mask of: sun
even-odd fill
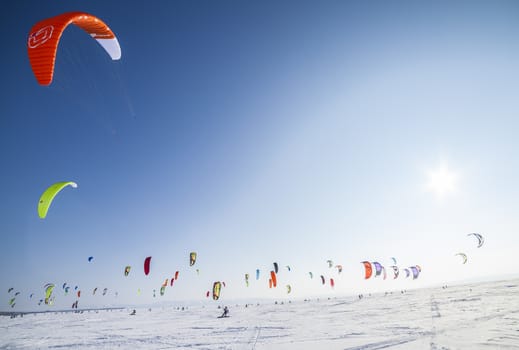
[[[428,181],[426,187],[427,191],[434,193],[438,198],[442,198],[448,195],[456,192],[458,187],[458,175],[455,171],[450,170],[446,164],[442,164],[436,169],[432,170],[428,172]]]

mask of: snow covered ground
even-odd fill
[[[130,309],[93,311],[80,313],[51,313],[29,314],[17,318],[0,317],[0,349],[57,349],[61,348],[90,349],[324,349],[519,349],[519,280],[502,281],[407,291],[395,291],[389,294],[365,295],[363,299],[353,296],[292,301],[284,300],[247,304],[228,301],[199,304],[183,310],[173,306],[158,306],[138,309],[135,316],[129,316]],[[231,317],[218,319],[220,312],[216,305],[229,305]]]

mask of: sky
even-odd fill
[[[519,6],[515,1],[425,2],[401,1],[196,1],[21,1],[1,3],[0,28],[3,38],[0,93],[0,180],[4,185],[0,225],[0,310],[11,309],[8,303],[14,291],[19,291],[16,308],[34,310],[68,308],[77,298],[61,289],[63,282],[82,290],[79,307],[157,303],[163,301],[196,300],[210,303],[204,296],[215,281],[226,281],[221,300],[237,298],[300,298],[398,290],[519,274],[518,249],[519,172],[518,145]],[[38,85],[27,56],[27,36],[35,22],[69,11],[83,11],[101,18],[114,32],[122,48],[122,59],[114,61],[80,28],[70,24],[61,36],[51,86]],[[419,264],[423,269],[418,279],[365,279],[361,261],[377,261],[389,268],[393,256],[401,269]],[[75,181],[79,188],[66,188],[56,196],[45,219],[38,218],[37,203],[44,190],[58,181]],[[37,305],[46,283],[56,284],[54,306]],[[268,275],[274,261],[280,265],[277,288],[268,289]],[[160,297],[157,290],[178,270],[181,278]],[[145,277],[142,266],[146,256],[152,256],[151,273]],[[484,234],[485,244],[479,249],[471,231]],[[107,296],[91,295],[94,287],[109,289]],[[189,267],[189,252],[198,252],[196,266]],[[328,268],[327,259],[343,266],[343,272]],[[459,251],[468,255],[468,263],[462,265]],[[123,275],[125,265],[133,266],[129,277]],[[249,288],[244,283],[245,272],[251,275]],[[327,278],[326,286],[320,284],[320,274]],[[335,278],[335,288],[329,287],[329,278]],[[288,296],[285,285],[293,286]]]

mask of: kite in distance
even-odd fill
[[[412,271],[413,276],[413,280],[418,278],[418,277],[420,273],[420,271],[417,266],[412,266],[408,268]]]
[[[461,263],[466,264],[468,259],[466,254],[462,253],[458,253],[456,254],[455,255],[455,256],[459,256],[458,255],[462,257],[463,261],[463,262]]]
[[[112,31],[103,21],[96,17],[87,13],[81,12],[68,12],[54,17],[43,20],[33,25],[29,34],[27,43],[28,55],[32,70],[37,80],[40,85],[48,85],[52,82],[57,51],[59,42],[63,32],[70,24],[74,24],[85,31],[101,45],[114,61],[121,58],[121,49],[118,41],[115,35]]]
[[[370,262],[368,261],[362,261],[364,262],[360,262],[364,265],[365,269],[365,279],[369,279],[372,275],[372,266]]]
[[[145,275],[148,275],[150,271],[150,268],[151,256],[150,256],[146,258],[144,262],[144,271]]]
[[[47,188],[41,196],[38,205],[38,214],[41,219],[44,219],[46,216],[50,206],[56,195],[64,188],[68,186],[75,188],[77,188],[77,183],[68,181],[70,182],[59,182],[54,184]]]
[[[197,257],[197,253],[195,252],[191,252],[190,255],[190,266],[193,266],[196,262]]]
[[[53,290],[55,286],[53,283],[49,283],[44,286],[45,294],[45,304],[48,305],[52,304],[53,300],[51,297],[52,295]]]
[[[395,265],[391,266],[390,266],[393,270],[394,274],[394,278],[392,279],[394,279],[398,278],[399,274],[399,268]]]
[[[271,271],[270,274],[272,282],[273,287],[275,288],[277,285],[277,279],[275,271]]]
[[[375,277],[377,277],[382,274],[383,267],[380,263],[375,261],[376,262],[373,262],[374,267],[375,265]]]
[[[484,243],[484,238],[481,234],[477,233],[470,233],[466,236],[471,236],[471,235],[475,236],[478,240],[478,244],[477,248],[480,248]]]
[[[218,282],[214,282],[213,287],[213,300],[218,300],[220,296],[221,290],[221,282],[217,281]]]

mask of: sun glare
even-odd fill
[[[434,193],[437,197],[442,198],[449,194],[456,192],[457,188],[458,176],[455,172],[451,170],[444,163],[438,168],[428,172],[428,182],[426,187],[428,191]]]

